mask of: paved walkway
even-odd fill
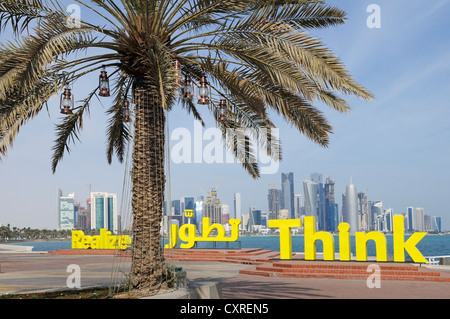
[[[223,299],[274,299],[279,298],[286,299],[290,298],[301,299],[377,299],[381,298],[386,299],[450,299],[450,282],[442,282],[381,281],[381,288],[367,288],[366,280],[334,279],[313,279],[275,278],[245,275],[239,274],[239,270],[247,268],[251,266],[235,263],[213,262],[177,262],[173,265],[182,267],[186,271],[188,281],[196,282],[201,281],[221,281]],[[72,273],[67,271],[69,265],[79,265],[81,273],[81,287],[88,287],[101,285],[106,286],[110,285],[112,281],[112,275],[116,275],[129,267],[129,259],[110,256],[98,256],[58,255],[27,252],[0,252],[0,294],[33,292],[67,288],[67,278]]]

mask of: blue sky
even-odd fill
[[[342,114],[321,106],[334,128],[330,146],[325,149],[315,144],[291,128],[280,118],[273,118],[279,128],[283,147],[283,160],[276,174],[264,175],[258,180],[254,180],[237,164],[171,164],[172,199],[184,196],[206,196],[212,186],[218,187],[219,199],[232,206],[234,192],[241,192],[243,214],[252,205],[266,212],[268,183],[275,182],[280,186],[282,172],[294,172],[295,193],[303,194],[302,181],[315,171],[336,179],[336,201],[341,205],[341,195],[351,178],[358,191],[369,192],[369,200],[382,200],[385,208],[393,208],[396,213],[404,212],[407,206],[422,207],[430,216],[442,216],[444,228],[450,229],[450,211],[447,198],[447,184],[450,179],[450,149],[450,107],[447,94],[450,90],[450,42],[448,37],[450,4],[447,0],[437,1],[369,1],[346,0],[342,1],[329,1],[348,13],[348,22],[344,25],[311,33],[318,36],[340,57],[356,80],[367,88],[376,96],[376,100],[368,102],[352,98],[348,99],[352,108],[350,114]],[[60,117],[57,99],[49,102],[49,111],[44,111],[30,123],[22,128],[9,155],[0,165],[0,223],[18,227],[51,228],[57,227],[56,190],[59,186],[65,195],[72,191],[81,202],[87,200],[90,183],[93,191],[103,191],[121,194],[125,167],[115,161],[109,166],[106,161],[105,129],[107,120],[104,114],[110,100],[102,99],[103,106],[97,103],[92,106],[81,136],[81,142],[71,147],[72,152],[64,157],[55,174],[51,173],[51,149],[54,138],[54,128]],[[183,110],[176,106],[169,119],[170,128],[184,127],[193,130],[194,122]],[[370,14],[365,10],[369,4],[377,4],[381,10],[381,28],[369,29],[365,21]],[[97,74],[74,85],[74,93],[80,100],[97,82]]]

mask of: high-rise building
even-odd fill
[[[295,194],[294,197],[294,209],[295,217],[296,219],[300,218],[301,213],[302,201],[302,195],[300,194]]]
[[[255,230],[254,229],[254,226],[261,225],[262,225],[262,221],[261,210],[258,210],[254,207],[249,207],[249,218],[247,226],[249,228],[246,230],[251,231]]]
[[[357,196],[358,196],[358,218],[359,226],[360,230],[365,231],[367,231],[366,232],[370,230],[370,226],[372,222],[370,214],[370,208],[368,204],[368,198],[366,194],[362,192],[359,192]]]
[[[415,230],[418,231],[424,231],[424,209],[419,207],[416,207],[415,212]]]
[[[271,187],[268,191],[268,211],[269,219],[277,219],[279,218],[279,214],[280,208],[284,206],[284,201],[283,197],[282,190],[276,189]]]
[[[116,233],[118,232],[118,224],[117,202],[117,198],[116,194],[114,194],[103,192],[90,192],[91,212],[91,229],[99,230],[103,228]]]
[[[237,219],[241,220],[242,216],[241,205],[241,194],[239,193],[234,193],[234,214],[231,218]]]
[[[295,217],[294,204],[294,180],[293,173],[291,172],[289,173],[282,173],[281,175],[282,195],[283,193],[284,203],[283,201],[284,206],[280,207],[283,209],[287,209],[289,213],[289,217],[292,219],[296,218]]]
[[[334,193],[335,182],[328,176],[324,185],[324,198],[323,229],[321,230],[328,231],[332,231],[332,232],[336,231],[338,223],[337,222],[337,206],[335,203],[335,191]],[[321,203],[320,204],[322,207]]]
[[[319,195],[319,184],[310,180],[305,180],[303,183],[304,190],[304,194],[305,198],[304,199],[305,215],[308,216],[314,216],[316,220],[316,222],[319,218],[318,211],[318,203],[317,199]]]
[[[440,232],[442,231],[441,224],[441,217],[435,216],[433,216],[432,219],[432,230],[436,232]]]
[[[316,221],[316,225],[318,230],[324,230],[327,228],[331,228],[331,221],[329,220],[330,216],[326,214],[326,203],[325,188],[322,182],[322,175],[318,173],[312,173],[310,179],[303,182],[304,194],[305,198],[304,202],[305,214],[307,216],[314,216]],[[334,183],[333,186],[330,179],[330,185],[328,185],[329,196],[330,200],[334,195]],[[327,212],[330,213],[331,209]],[[330,201],[330,207],[332,205]]]
[[[415,221],[414,207],[407,207],[407,214],[406,212],[407,220],[407,231],[412,232],[413,232],[415,228],[415,224],[414,219]]]
[[[343,222],[350,224],[350,233],[354,234],[355,232],[359,230],[358,219],[358,200],[356,186],[350,181],[346,188],[346,192],[343,196],[343,208],[342,212]]]
[[[75,229],[75,197],[74,193],[71,193],[67,196],[62,196],[62,192],[59,188],[57,192],[58,198],[57,197],[58,207],[58,229]]]
[[[222,214],[222,206],[219,199],[217,197],[217,192],[215,188],[213,187],[207,198],[205,202],[203,202],[202,212],[202,216],[205,217],[210,218],[210,220],[211,224],[216,223],[222,224],[223,217]]]

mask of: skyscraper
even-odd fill
[[[206,199],[207,200],[203,203],[202,212],[202,218],[206,217],[211,219],[210,220],[211,224],[216,223],[222,224],[222,218],[223,220],[222,211],[222,206],[219,199],[217,197],[217,192],[215,188],[213,187],[209,195]]]
[[[432,219],[432,230],[436,232],[440,232],[442,231],[441,226],[441,217],[435,216],[433,216]]]
[[[321,230],[328,231],[336,231],[337,225],[338,225],[337,220],[337,206],[335,203],[335,199],[334,188],[335,182],[328,177],[326,180],[324,187],[324,201],[325,199],[324,206],[323,229]]]
[[[310,180],[306,180],[303,182],[304,194],[304,199],[305,215],[308,216],[314,216],[317,222],[319,220],[318,207],[318,203],[317,199],[319,195],[319,184]]]
[[[414,217],[414,207],[407,207],[407,231],[412,232],[413,232],[415,228]]]
[[[316,173],[311,173],[310,180],[306,180],[303,182],[304,194],[305,198],[304,200],[305,216],[314,216],[316,220],[318,230],[330,230],[331,224],[329,212],[330,214],[331,210],[328,210],[328,216],[326,209],[326,201],[325,188],[322,182],[322,174]],[[329,199],[334,198],[334,183],[333,186],[330,179],[330,185],[328,185]],[[331,201],[330,206],[331,208]]]
[[[302,195],[300,194],[295,194],[294,197],[294,209],[295,217],[296,219],[300,218],[301,213],[302,201]]]
[[[424,231],[424,209],[419,207],[416,207],[415,212],[415,230],[418,231]]]
[[[242,216],[241,207],[241,194],[239,193],[234,193],[234,216],[230,217],[232,218],[241,220]]]
[[[59,229],[75,229],[75,197],[74,193],[71,193],[67,196],[62,196],[62,191],[58,188],[58,223]]]
[[[293,173],[291,172],[286,174],[284,173],[281,174],[281,178],[282,192],[284,200],[284,205],[281,209],[287,209],[289,213],[289,218],[293,219],[295,218],[294,203],[294,182]]]
[[[345,196],[343,196],[343,209],[342,213],[343,217],[343,222],[350,224],[350,233],[354,234],[355,232],[359,230],[358,219],[358,202],[357,191],[355,185],[350,181],[346,188]]]
[[[278,219],[279,217],[279,211],[283,206],[284,208],[284,201],[283,197],[282,190],[276,189],[271,187],[268,191],[268,215],[269,219]]]
[[[116,233],[118,232],[118,225],[117,202],[117,198],[116,194],[112,194],[104,192],[90,192],[91,212],[91,229],[99,230],[103,228]]]

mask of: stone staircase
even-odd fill
[[[269,250],[258,248],[252,249],[240,249],[236,250],[218,249],[178,249],[164,250],[164,255],[165,259],[170,261],[191,262],[189,261],[196,262],[218,262],[239,263],[243,264],[256,265],[264,263],[273,258],[279,258],[279,253]]]
[[[377,264],[380,268],[380,280],[388,280],[421,281],[450,282],[450,271],[440,271],[407,263],[400,263],[386,262],[381,263],[371,262],[360,262],[352,261],[348,262],[334,261],[304,261],[302,254],[295,255],[293,260],[280,260],[280,252],[258,248],[245,248],[241,249],[167,249],[163,250],[166,261],[185,262],[217,262],[246,264],[250,267],[240,270],[240,274],[256,276],[287,278],[313,278],[366,280],[374,271],[367,271],[370,264]],[[84,250],[64,250],[51,253],[56,254],[109,254],[124,257],[131,257],[129,251],[120,252],[112,250],[108,251]]]
[[[374,273],[373,270],[368,270],[369,265],[374,263],[350,262],[339,262],[309,261],[299,260],[294,262],[290,261],[277,261],[260,264],[250,268],[241,270],[240,274],[269,277],[290,278],[314,278],[367,280],[370,275]],[[424,281],[445,282],[450,282],[450,274],[446,274],[430,269],[409,264],[377,263],[380,269],[380,280]]]

